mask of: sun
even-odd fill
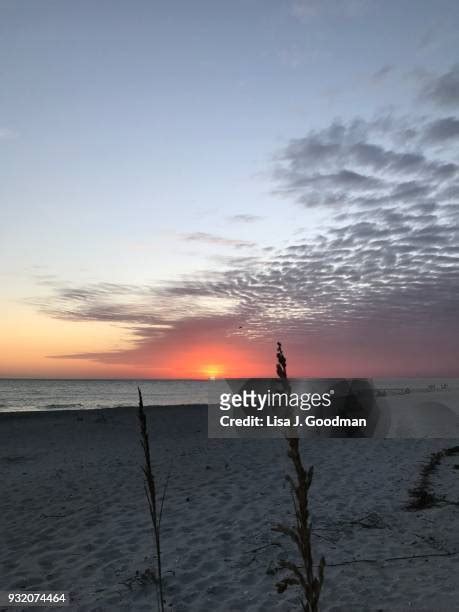
[[[207,364],[209,365],[205,365],[202,369],[202,372],[205,376],[207,378],[213,380],[221,376],[223,372],[223,368],[221,365],[213,364]]]

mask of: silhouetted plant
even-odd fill
[[[294,543],[298,551],[302,565],[282,559],[279,563],[279,569],[288,570],[290,574],[276,584],[278,593],[284,592],[289,586],[295,585],[300,587],[302,594],[300,599],[303,612],[319,612],[319,600],[324,578],[325,558],[321,557],[318,566],[318,572],[315,576],[311,542],[311,525],[309,517],[309,503],[308,496],[313,476],[313,466],[306,470],[303,465],[299,447],[299,439],[295,437],[287,437],[288,447],[288,456],[294,465],[295,479],[289,475],[285,476],[291,487],[296,522],[293,527],[280,524],[275,526],[273,530],[288,536]],[[280,341],[277,345],[277,373],[287,394],[291,393],[291,386],[287,374],[287,362]]]
[[[161,612],[164,612],[163,580],[162,575],[161,550],[161,540],[160,536],[163,507],[167,489],[168,479],[166,481],[161,498],[158,503],[155,478],[152,466],[150,453],[149,438],[141,391],[138,387],[139,401],[138,418],[139,418],[141,437],[141,443],[144,453],[144,458],[145,462],[143,469],[145,480],[144,488],[149,507],[149,511],[153,528],[154,542],[156,551],[157,571],[157,586],[158,608]]]
[[[446,501],[445,497],[436,495],[432,490],[431,477],[437,469],[441,462],[444,458],[459,454],[459,446],[453,446],[431,454],[428,462],[424,464],[421,470],[419,480],[416,487],[409,491],[411,499],[405,508],[409,510],[421,510],[432,507]],[[448,502],[458,506],[457,502]]]

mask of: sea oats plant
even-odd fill
[[[290,586],[295,585],[300,587],[301,591],[300,601],[303,612],[319,612],[319,600],[324,578],[325,559],[321,557],[318,566],[318,573],[315,575],[313,557],[311,545],[311,524],[309,518],[309,503],[308,496],[313,476],[313,466],[306,470],[303,466],[297,437],[287,437],[288,449],[288,456],[293,463],[294,471],[294,477],[287,474],[286,478],[291,487],[296,522],[293,527],[281,524],[275,526],[273,530],[288,536],[292,539],[299,554],[300,562],[281,560],[279,564],[279,570],[288,570],[288,575],[276,584],[278,592],[282,593]],[[291,387],[287,374],[287,362],[280,343],[278,341],[277,350],[277,373],[287,394],[291,393]]]
[[[158,608],[159,612],[164,612],[163,580],[162,575],[161,552],[161,538],[160,538],[162,514],[167,488],[167,479],[161,498],[158,500],[155,478],[152,466],[150,453],[149,438],[142,396],[140,389],[138,387],[139,401],[138,417],[139,419],[141,438],[141,443],[144,454],[144,462],[143,471],[145,479],[144,487],[149,507],[149,511],[152,523],[157,565],[157,586]]]

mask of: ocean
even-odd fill
[[[198,380],[53,380],[31,379],[0,379],[0,412],[66,410],[134,406],[138,403],[137,387],[141,388],[145,405],[208,404],[208,381]]]
[[[145,405],[169,405],[208,404],[210,391],[214,397],[218,383],[204,380],[86,380],[0,379],[0,412],[35,411],[110,408],[136,406],[138,401],[137,387],[141,388]],[[450,390],[459,390],[459,379],[435,378],[399,378],[395,379],[372,379],[377,388],[397,391],[406,388],[413,390],[426,390],[429,384],[441,385],[446,382]]]

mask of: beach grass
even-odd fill
[[[157,489],[156,480],[152,465],[148,430],[142,395],[140,388],[138,388],[139,401],[138,416],[140,426],[141,444],[144,455],[144,461],[143,470],[145,481],[144,488],[148,503],[149,510],[153,531],[156,556],[157,589],[158,609],[160,612],[164,612],[164,593],[161,550],[161,521],[167,489],[168,480],[166,480],[161,497],[158,496]]]
[[[299,555],[299,562],[295,561],[283,560],[279,561],[279,570],[288,570],[288,575],[276,584],[278,592],[282,593],[290,586],[298,586],[302,594],[300,600],[303,612],[318,612],[320,595],[324,580],[325,560],[323,556],[319,559],[317,576],[315,572],[311,538],[312,531],[309,513],[309,490],[311,486],[313,477],[313,466],[306,470],[303,465],[297,437],[287,437],[288,456],[294,467],[294,477],[287,474],[286,478],[290,485],[292,492],[292,497],[296,522],[294,526],[279,524],[272,529],[287,536],[294,542]],[[287,373],[287,361],[282,349],[282,345],[278,342],[277,353],[277,373],[287,394],[291,392],[291,388]]]
[[[433,490],[431,478],[438,468],[444,458],[452,456],[459,455],[459,446],[453,446],[431,454],[428,461],[422,467],[417,485],[409,491],[410,499],[406,507],[407,510],[416,511],[423,510],[445,502],[445,498],[437,495]]]

